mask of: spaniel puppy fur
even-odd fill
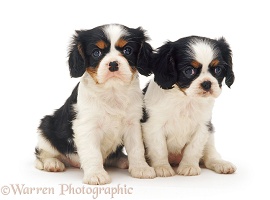
[[[43,118],[38,128],[38,143],[36,149],[36,166],[38,169],[56,172],[65,170],[65,167],[69,165],[82,168],[84,172],[83,182],[87,184],[103,184],[110,183],[111,180],[103,165],[108,165],[123,168],[129,168],[132,177],[141,178],[154,178],[156,175],[154,169],[147,164],[145,160],[140,120],[143,115],[143,99],[139,84],[138,72],[146,76],[150,74],[149,61],[152,55],[152,47],[146,42],[148,38],[142,28],[133,29],[122,25],[114,24],[109,24],[88,30],[76,31],[69,53],[69,68],[71,77],[81,77],[80,81],[62,107],[56,110],[52,115],[48,115]],[[122,151],[124,145],[128,154],[128,159]]]
[[[174,42],[168,42],[159,48],[153,57],[152,70],[155,76],[150,82],[144,90],[145,111],[148,118],[145,118],[143,125],[143,135],[148,158],[151,166],[154,167],[157,176],[165,177],[176,174],[170,164],[179,164],[176,173],[182,175],[191,176],[200,174],[201,170],[198,162],[202,161],[206,167],[216,172],[225,174],[234,173],[237,168],[229,162],[222,160],[220,155],[216,150],[214,142],[213,126],[211,122],[213,108],[215,99],[220,95],[222,86],[223,78],[228,88],[234,83],[234,75],[232,67],[231,49],[223,37],[217,40],[195,36],[180,39]]]

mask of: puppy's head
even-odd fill
[[[142,28],[133,29],[122,25],[114,24],[102,26],[89,30],[76,31],[76,34],[73,38],[73,40],[69,54],[69,68],[71,77],[81,77],[85,72],[89,73],[97,84],[102,84],[111,79],[117,79],[126,82],[130,82],[138,70],[143,75],[150,75],[151,71],[149,68],[149,61],[152,54],[152,47],[146,42],[147,38],[145,32]]]
[[[232,68],[232,64],[231,51],[229,46],[225,39],[223,38],[216,40],[195,36],[183,38],[175,42],[168,42],[159,48],[153,59],[153,72],[155,76],[154,81],[164,89],[170,89],[176,86],[187,96],[214,97],[218,97],[221,92],[222,82],[225,77],[226,86],[230,87],[234,81],[234,74]]]

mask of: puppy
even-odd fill
[[[179,164],[177,170],[177,174],[189,176],[200,174],[201,170],[199,166],[199,160],[203,161],[206,167],[216,172],[225,174],[234,173],[236,169],[234,165],[229,162],[222,160],[220,156],[216,151],[214,143],[213,126],[211,122],[212,112],[215,99],[221,94],[222,82],[225,77],[226,86],[230,87],[234,81],[234,74],[232,68],[231,50],[224,38],[217,40],[202,37],[193,36],[184,38],[174,42],[168,42],[159,48],[154,56],[153,65],[154,80],[151,81],[144,90],[144,100],[148,119],[143,122],[143,135],[150,164],[154,167],[157,176],[165,177],[174,175],[175,173],[170,164]]]
[[[41,120],[41,124],[38,128],[38,144],[36,148],[36,168],[43,170],[56,172],[65,170],[65,164],[80,167],[84,170],[84,175],[83,182],[87,184],[105,184],[111,181],[109,175],[104,169],[104,164],[116,166],[122,168],[128,168],[132,176],[138,178],[153,178],[156,176],[153,168],[149,167],[145,160],[140,121],[142,117],[143,113],[142,109],[143,105],[142,94],[139,85],[138,72],[144,75],[150,75],[149,64],[149,60],[152,55],[152,47],[146,42],[148,38],[142,28],[133,29],[122,25],[114,24],[102,26],[89,30],[76,31],[69,53],[69,68],[71,77],[81,77],[80,81],[74,89],[70,97],[66,100],[65,104],[51,115],[47,115]],[[124,144],[128,155],[128,160],[121,150]]]

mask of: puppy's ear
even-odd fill
[[[174,84],[177,82],[177,73],[175,67],[175,62],[173,52],[174,51],[173,46],[171,42],[168,42],[162,46],[158,49],[158,51],[153,57],[153,68],[152,70],[155,76],[154,75],[154,80],[161,88],[166,89],[172,89]]]
[[[226,85],[230,88],[230,87],[233,83],[235,78],[234,73],[232,67],[233,66],[232,59],[232,53],[229,45],[223,37],[218,40],[218,46],[221,52],[223,60],[226,62],[226,73],[225,77],[226,77],[225,81]]]
[[[70,47],[68,65],[69,63],[69,68],[71,77],[76,77],[74,78],[80,77],[82,76],[86,69],[86,64],[84,50],[82,44],[80,40],[80,36],[81,31],[76,31],[77,35],[75,35],[73,36],[73,40]]]
[[[135,29],[136,33],[136,37],[139,37],[141,41],[141,46],[138,54],[137,61],[137,69],[139,73],[145,76],[147,76],[151,75],[151,61],[153,53],[153,50],[150,44],[146,42],[149,39],[147,35],[146,36],[146,31],[141,27],[137,27],[139,28]]]
[[[142,42],[141,48],[139,54],[138,53],[137,65],[137,69],[139,73],[145,76],[147,76],[151,75],[152,71],[151,70],[151,62],[153,54],[153,50],[151,46],[151,45],[146,42]]]

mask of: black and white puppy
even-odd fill
[[[195,36],[180,39],[174,42],[168,42],[159,48],[154,56],[153,63],[153,68],[154,78],[144,90],[145,96],[144,98],[146,110],[148,114],[148,119],[143,125],[143,136],[151,166],[154,167],[157,176],[173,176],[175,173],[170,164],[179,164],[177,170],[177,174],[190,176],[200,174],[201,170],[198,162],[203,161],[206,167],[216,172],[226,174],[235,172],[235,166],[229,162],[222,160],[215,148],[214,142],[213,127],[211,121],[213,107],[215,99],[221,94],[222,82],[224,78],[228,88],[234,83],[234,74],[232,68],[231,50],[224,38],[217,40]]]
[[[77,31],[72,43],[69,55],[69,66],[71,77],[81,77],[81,80],[63,106],[50,115],[44,117],[38,129],[39,135],[38,144],[36,150],[36,166],[38,169],[55,172],[65,170],[65,162],[73,166],[80,167],[84,170],[84,175],[83,182],[87,184],[105,184],[110,182],[110,178],[108,174],[104,169],[104,164],[113,165],[122,168],[129,168],[131,176],[139,178],[153,178],[156,176],[153,168],[149,167],[145,160],[140,121],[143,114],[142,110],[143,104],[142,94],[139,85],[139,81],[138,72],[144,75],[149,75],[151,71],[149,69],[149,60],[152,55],[152,47],[147,43],[147,39],[145,32],[142,28],[133,29],[122,25],[114,24],[101,26],[90,30]],[[124,144],[128,155],[128,160],[121,150]]]

